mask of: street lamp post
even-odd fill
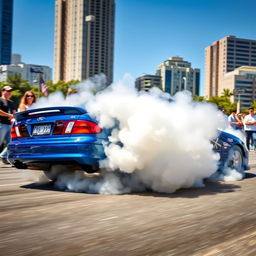
[[[237,88],[235,89],[234,90],[234,94],[237,95],[238,99],[237,104],[237,113],[240,113],[240,109],[241,105],[240,107],[241,103],[240,96],[241,94],[246,92],[246,89],[241,88]]]
[[[240,104],[241,106],[240,97],[240,93],[238,93],[238,97],[237,108],[237,113],[240,113]]]
[[[186,77],[182,77],[182,78],[184,82],[184,89],[187,90],[187,78]]]

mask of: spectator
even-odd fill
[[[228,116],[228,120],[230,127],[232,127],[234,129],[238,129],[239,122],[236,116],[236,110],[232,110],[231,114]]]
[[[20,103],[18,111],[24,111],[29,109],[32,105],[32,104],[36,102],[36,97],[33,91],[29,90],[31,91],[26,91],[23,96]]]
[[[236,116],[238,123],[237,127],[238,125],[238,128],[236,129],[242,130],[243,128],[243,118],[241,113],[238,113]]]
[[[256,116],[254,112],[254,108],[249,108],[249,114],[245,116],[244,121],[244,127],[246,139],[246,144],[248,149],[250,149],[250,140],[253,140],[253,145],[255,149],[255,147],[253,138],[253,134],[256,133]]]
[[[16,111],[16,108],[14,102],[10,100],[12,93],[13,89],[9,86],[4,86],[1,91],[0,104],[0,146],[2,146],[4,141],[5,140],[7,144],[8,144],[10,140],[11,120],[13,119],[13,115]],[[7,148],[5,148],[0,155],[1,158],[3,163],[8,164],[7,157]]]

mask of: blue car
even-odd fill
[[[223,173],[226,168],[234,169],[243,175],[245,170],[249,170],[248,159],[248,151],[244,142],[239,138],[238,137],[224,131],[218,131],[218,136],[210,142],[213,144],[213,149],[214,151],[219,153],[220,155],[219,166],[218,171]]]
[[[44,170],[46,175],[49,176],[49,171],[52,165],[60,164],[64,165],[68,165],[70,169],[82,169],[88,172],[94,172],[98,170],[100,160],[105,158],[104,149],[104,143],[108,143],[108,130],[100,128],[95,120],[90,117],[84,109],[76,107],[52,107],[23,111],[15,114],[15,122],[12,127],[11,132],[11,141],[8,145],[8,159],[16,168],[23,169],[33,169]]]
[[[76,107],[50,107],[19,112],[15,116],[15,122],[12,127],[11,134],[12,139],[8,146],[8,159],[16,168],[25,169],[36,169],[43,170],[48,177],[53,178],[50,173],[51,166],[59,164],[68,166],[70,170],[79,168],[87,172],[95,172],[99,170],[99,160],[105,159],[104,146],[108,143],[109,130],[100,128],[96,120],[92,119],[84,109]],[[238,137],[219,130],[218,136],[212,142],[214,151],[220,153],[219,171],[223,171],[227,166],[242,173],[248,169],[248,152],[243,142]]]

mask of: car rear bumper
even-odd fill
[[[16,166],[22,166],[22,165],[26,168],[32,165],[34,169],[35,168],[41,169],[48,165],[57,164],[86,165],[94,166],[98,165],[99,160],[104,159],[105,157],[103,145],[101,143],[85,141],[80,142],[76,141],[71,142],[63,141],[57,141],[49,143],[46,142],[42,143],[35,143],[32,141],[21,142],[17,141],[14,141],[8,144],[8,158],[11,163]]]

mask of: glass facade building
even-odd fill
[[[162,90],[173,95],[178,92],[184,90],[190,91],[194,95],[199,95],[200,83],[200,69],[194,68],[191,67],[191,63],[183,60],[183,58],[177,57],[172,57],[167,60],[159,65],[155,74],[161,77],[161,86]]]
[[[0,65],[7,65],[11,63],[12,39],[12,29],[13,9],[13,0],[0,0]]]

